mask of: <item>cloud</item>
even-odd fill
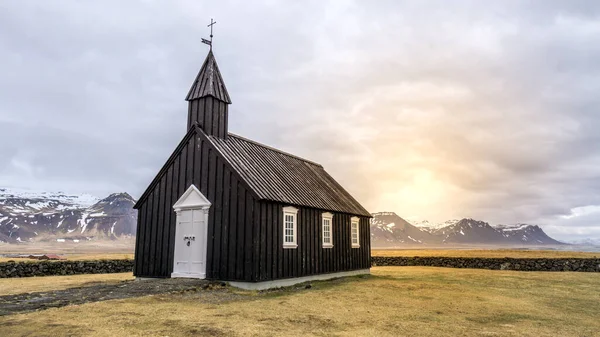
[[[600,213],[580,214],[577,209],[600,206],[600,132],[599,99],[600,79],[600,4],[581,1],[498,2],[457,1],[450,8],[440,1],[401,2],[384,0],[374,5],[356,1],[305,2],[283,6],[275,2],[224,2],[210,6],[191,1],[162,3],[153,1],[81,3],[55,1],[51,3],[4,3],[0,12],[0,37],[0,103],[1,156],[0,183],[6,185],[105,194],[122,189],[139,196],[185,133],[186,104],[183,99],[207,51],[199,40],[208,34],[205,24],[212,17],[216,18],[214,50],[233,102],[230,111],[230,131],[322,163],[370,211],[393,210],[402,215],[440,221],[455,217],[472,216],[496,223],[529,222],[545,224],[562,238],[598,235]]]

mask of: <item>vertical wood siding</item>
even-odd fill
[[[194,124],[198,123],[203,129],[207,135],[211,135],[225,139],[227,136],[228,114],[228,104],[211,96],[208,96],[190,101],[188,107],[188,131]]]
[[[370,268],[370,242],[369,217],[359,217],[359,236],[360,248],[352,248],[350,230],[350,219],[352,215],[341,213],[334,213],[332,224],[333,248],[322,248],[322,237],[321,216],[324,211],[311,208],[299,208],[297,219],[297,241],[298,247],[294,249],[283,249],[283,204],[261,201],[256,201],[254,207],[258,210],[255,232],[258,237],[254,240],[256,245],[255,250],[256,259],[255,272],[258,276],[253,280],[258,281],[307,276],[324,273],[329,273]]]
[[[321,210],[299,206],[296,249],[283,249],[283,225],[282,204],[268,201],[258,201],[224,159],[219,154],[208,139],[200,132],[191,130],[166,165],[152,183],[148,193],[142,198],[138,208],[139,213],[136,242],[136,260],[134,274],[141,277],[169,277],[173,269],[175,241],[176,215],[171,207],[192,183],[212,202],[208,219],[207,264],[207,278],[234,281],[261,281],[370,268],[370,247],[369,218],[360,216],[360,248],[351,248],[350,221],[351,215],[343,213],[334,213],[332,224],[333,248],[322,249]]]
[[[173,267],[175,240],[176,215],[172,206],[192,183],[204,194],[212,204],[208,219],[207,268],[207,278],[223,280],[252,281],[254,271],[253,228],[255,213],[255,199],[240,180],[239,176],[233,172],[204,136],[195,134],[184,143],[174,159],[161,173],[156,179],[150,193],[140,206],[137,226],[135,275],[143,277],[170,277]]]

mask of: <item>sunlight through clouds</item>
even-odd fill
[[[600,233],[600,213],[593,208],[600,204],[600,132],[600,95],[600,3],[579,1],[454,1],[451,7],[444,1],[308,1],[283,5],[274,1],[201,3],[195,1],[74,3],[70,1],[5,3],[0,12],[0,42],[0,132],[3,138],[0,153],[6,159],[0,167],[0,185],[46,189],[67,185],[75,193],[106,194],[124,190],[138,197],[184,134],[187,115],[185,96],[208,50],[199,40],[207,35],[206,22],[215,17],[214,52],[232,100],[229,131],[320,163],[370,211],[394,211],[404,217],[443,221],[458,217],[474,217],[494,224],[524,222],[548,226],[548,234],[568,238]],[[21,148],[31,149],[24,163],[19,152]]]

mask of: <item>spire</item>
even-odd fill
[[[228,104],[232,104],[229,96],[212,51],[212,48],[208,54],[186,98],[187,102],[204,97],[211,96]]]

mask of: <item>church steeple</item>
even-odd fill
[[[211,48],[186,98],[189,104],[188,109],[188,118],[187,129],[198,123],[206,134],[215,136],[221,138],[227,138],[228,129],[228,106],[231,101],[218,67],[213,53]]]

